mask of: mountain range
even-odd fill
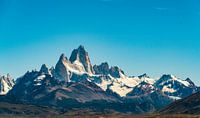
[[[184,80],[177,77],[173,75],[167,74],[162,75],[159,79],[155,79],[150,77],[146,74],[138,76],[127,76],[123,70],[117,66],[111,66],[106,62],[99,65],[92,65],[88,53],[83,46],[79,46],[77,49],[73,50],[71,55],[69,59],[64,55],[66,54],[61,54],[55,67],[48,68],[44,63],[39,71],[35,70],[26,72],[24,75],[14,81],[9,76],[5,77],[6,76],[1,77],[1,89],[0,93],[5,96],[8,100],[13,102],[30,104],[54,107],[62,109],[75,108],[89,108],[100,111],[108,109],[117,111],[122,112],[130,112],[139,114],[143,113],[152,112],[161,109],[174,101],[184,98],[199,91],[200,88],[193,83],[191,79],[188,78]]]

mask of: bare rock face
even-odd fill
[[[60,79],[58,80],[63,80],[67,82],[70,80],[69,74],[70,75],[68,68],[67,69],[67,64],[70,63],[67,59],[64,54],[62,54],[59,59],[59,60],[56,65],[54,74],[55,78]]]
[[[40,71],[41,73],[51,75],[51,73],[47,66],[45,65],[47,64],[43,64],[41,67]]]
[[[94,69],[95,74],[97,74],[108,75],[109,73],[109,66],[107,62],[104,63],[100,64],[102,65],[94,65],[93,69]]]
[[[5,95],[6,94],[11,90],[15,83],[13,79],[11,78],[9,74],[7,76],[3,76],[1,77],[0,75],[0,95]]]
[[[116,78],[120,78],[122,76],[119,74],[124,74],[124,73],[121,69],[116,66],[112,67],[110,69],[110,74],[111,76]]]
[[[81,65],[84,67],[85,72],[89,73],[90,74],[94,74],[94,73],[91,62],[90,63],[90,59],[88,53],[89,52],[86,52],[83,46],[79,46],[79,48],[74,50],[73,51],[69,60],[70,60],[70,62],[74,64]]]
[[[118,67],[117,66],[109,67],[108,63],[106,62],[105,62],[100,65],[94,65],[93,67],[95,74],[99,75],[97,74],[104,75],[109,75],[109,73],[112,77],[117,78],[122,78],[120,77],[125,75],[124,74],[123,70],[122,70]]]

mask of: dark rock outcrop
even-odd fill
[[[107,62],[103,63],[102,64],[98,66],[99,65],[94,65],[93,69],[94,68],[95,75],[96,74],[108,75],[110,73],[109,66]]]
[[[181,100],[176,101],[171,104],[163,109],[159,111],[159,113],[164,114],[194,114],[199,115],[200,113],[200,92],[198,92],[194,94]]]
[[[109,72],[112,77],[119,78],[121,77],[120,73],[124,74],[124,73],[119,67],[115,66],[110,68],[110,72]]]

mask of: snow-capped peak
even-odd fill
[[[71,77],[73,74],[80,75],[86,74],[90,75],[94,75],[90,73],[89,73],[86,71],[82,62],[80,62],[79,58],[73,61],[69,61],[65,56],[66,55],[62,54],[59,59],[59,60],[56,65],[54,73],[55,77],[59,79],[60,80],[64,80],[69,82]],[[72,55],[74,55],[73,53]]]
[[[191,86],[189,85],[191,84],[187,81],[186,80],[182,80],[173,75],[170,74],[166,75],[166,74],[162,76],[157,82],[161,84],[163,84],[167,82],[172,81],[172,82],[176,81],[182,84],[187,87]]]
[[[57,79],[61,81],[72,82],[79,82],[79,80],[83,81],[81,80],[92,82],[99,86],[102,90],[107,91],[107,90],[116,93],[122,97],[126,97],[130,92],[134,93],[134,96],[138,94],[134,92],[138,90],[141,94],[145,93],[149,93],[153,91],[153,90],[157,90],[161,91],[167,95],[170,96],[183,97],[194,91],[195,93],[196,89],[194,84],[190,79],[182,80],[172,75],[164,75],[159,79],[157,80],[150,77],[146,74],[145,74],[138,76],[130,77],[125,74],[123,70],[116,66],[109,67],[108,63],[107,62],[103,63],[100,65],[96,65],[92,67],[92,65],[89,58],[88,52],[86,52],[84,47],[83,46],[79,46],[79,48],[74,50],[73,51],[69,60],[68,59],[64,54],[61,55],[55,67],[55,68],[50,69],[49,70],[45,64],[41,67],[39,75],[35,75],[37,76],[32,78],[34,78],[35,85],[41,85],[41,81],[46,80],[43,78],[47,78],[49,73],[51,74],[51,77]]]
[[[80,67],[84,69],[84,71],[91,75],[95,74],[94,73],[91,62],[90,63],[90,59],[88,53],[88,51],[87,53],[85,49],[82,45],[77,48],[79,49],[75,49],[73,50],[69,60],[70,60],[71,63],[75,64]]]
[[[15,84],[13,79],[11,78],[9,74],[6,75],[8,76],[0,76],[0,95],[4,95],[8,93],[12,88],[14,85]]]
[[[166,95],[171,96],[182,97],[180,98],[187,97],[189,95],[198,91],[198,87],[194,85],[194,83],[190,80],[188,79],[184,80],[180,79],[173,75],[168,74],[167,76],[166,74],[161,77],[161,78],[156,81],[155,86],[160,90],[166,94]]]
[[[69,81],[70,77],[69,79],[69,71],[68,66],[70,63],[67,59],[64,54],[61,54],[61,55],[58,62],[57,63],[55,69],[55,73],[54,74],[55,78],[59,79],[60,80]]]

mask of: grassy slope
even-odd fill
[[[18,104],[13,104],[5,102],[0,102],[0,118],[200,118],[200,116],[179,115],[141,115],[125,114],[112,111],[105,112],[101,113],[99,112],[95,112],[91,110],[87,109],[76,109],[70,110],[63,112],[60,111],[52,108],[36,106],[32,105]]]

